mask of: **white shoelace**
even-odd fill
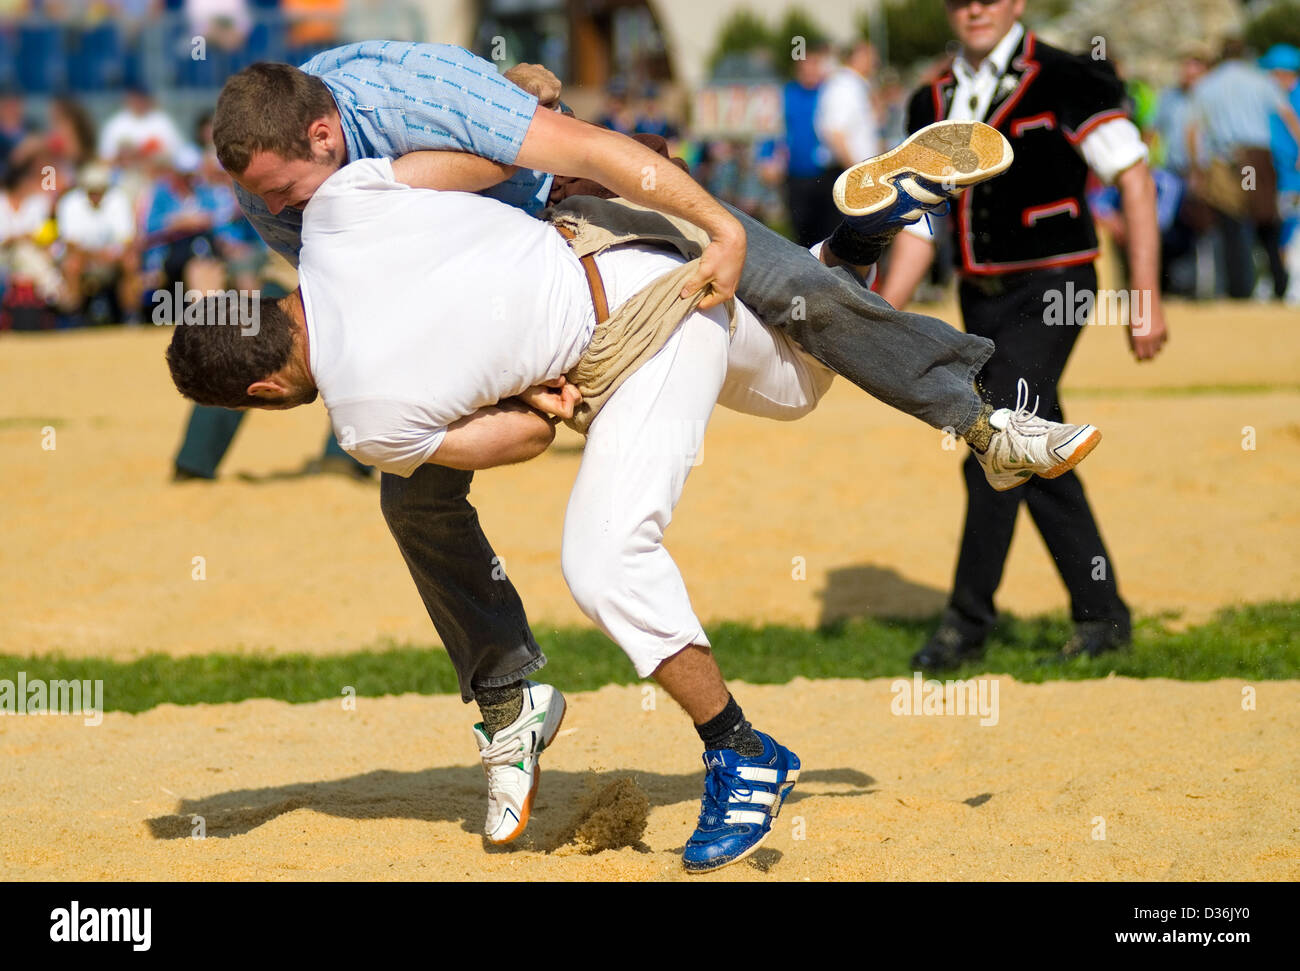
[[[516,734],[497,740],[495,740],[480,752],[482,762],[488,766],[507,766],[519,761],[524,751],[524,740],[520,735]]]
[[[1027,410],[1029,391],[1026,379],[1020,378],[1017,385],[1017,402],[1008,424],[1015,424],[1018,431],[1028,435],[1041,435],[1046,434],[1046,424],[1045,420],[1037,418],[1037,412],[1040,402],[1039,396],[1035,396],[1034,408]]]

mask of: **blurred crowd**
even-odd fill
[[[258,60],[281,60],[297,64],[332,46],[379,37],[414,39],[417,28],[411,9],[400,0],[0,0],[0,82],[31,93],[92,92],[145,83],[161,88],[202,88],[218,85],[228,75]]]
[[[33,100],[0,77],[0,330],[169,319],[175,285],[201,290],[256,287],[268,253],[238,209],[230,181],[216,161],[206,114],[189,130],[160,107],[146,83],[119,66],[123,104],[99,124],[66,83],[55,97]],[[1158,193],[1166,293],[1184,296],[1300,300],[1300,50],[1281,44],[1254,58],[1236,40],[1216,52],[1194,47],[1181,58],[1178,83],[1160,91],[1138,78],[1127,78],[1132,112],[1147,142]],[[830,189],[839,171],[904,139],[908,93],[948,68],[944,58],[907,77],[881,63],[869,42],[838,49],[811,46],[780,93],[783,137],[693,139],[682,110],[657,87],[611,84],[596,122],[619,131],[663,136],[711,192],[808,245],[828,236],[837,220]],[[212,36],[249,40],[242,12],[260,6],[253,0],[178,0],[169,5],[202,22]],[[119,0],[114,3],[57,5],[80,9],[61,29],[94,31],[93,12],[114,11],[113,30],[125,37],[135,14],[146,18],[162,2]],[[1090,196],[1095,217],[1117,242],[1125,240],[1124,215],[1115,190],[1097,183]],[[277,42],[301,56],[343,39],[337,18],[328,29],[294,33],[288,20]],[[952,273],[941,246],[931,277],[931,298]],[[328,8],[342,4],[279,0],[279,8]],[[29,1],[26,12],[56,14],[55,4]],[[6,70],[22,71],[21,57]]]
[[[171,322],[177,301],[165,298],[179,283],[186,289],[255,288],[267,251],[238,207],[230,178],[217,163],[207,114],[187,136],[142,86],[127,91],[124,105],[98,128],[85,109],[70,97],[51,100],[44,123],[29,128],[22,99],[11,92],[0,95],[0,329],[35,330],[90,323]]]

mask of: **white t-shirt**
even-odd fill
[[[56,217],[60,238],[88,250],[98,251],[113,246],[123,246],[134,237],[134,221],[130,204],[124,193],[116,188],[109,188],[104,194],[98,207],[93,206],[86,191],[80,187],[70,191],[61,199],[56,209]]]
[[[596,323],[583,267],[555,228],[499,201],[467,193],[414,189],[396,182],[387,159],[364,159],[343,167],[322,184],[304,210],[299,274],[309,337],[310,368],[342,447],[360,461],[406,477],[435,452],[451,422],[569,371],[589,342]]]
[[[827,146],[831,145],[830,133],[837,131],[843,133],[849,150],[853,157],[851,164],[873,157],[880,153],[880,138],[879,125],[871,99],[869,82],[847,66],[841,67],[828,78],[820,93],[814,118],[814,126],[820,140]]]
[[[185,140],[169,115],[158,107],[142,115],[137,115],[126,109],[121,110],[108,119],[101,131],[98,148],[99,157],[106,161],[113,161],[123,149],[138,150],[146,148],[158,156],[179,163],[192,161],[194,150],[185,144]]]
[[[0,192],[0,244],[36,235],[51,215],[51,194],[46,192],[35,193],[26,197],[15,210],[12,199],[8,193]]]

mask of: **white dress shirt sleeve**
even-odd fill
[[[1149,153],[1135,124],[1127,118],[1116,118],[1100,125],[1086,136],[1078,146],[1080,153],[1089,166],[1105,184],[1112,185],[1119,174],[1138,162],[1147,160]]]

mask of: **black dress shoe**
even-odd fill
[[[983,643],[970,640],[964,636],[960,630],[944,621],[925,644],[911,659],[912,666],[916,669],[927,671],[939,671],[958,667],[966,661],[979,659],[984,655],[985,649]]]
[[[1105,653],[1125,649],[1130,645],[1131,637],[1128,627],[1117,625],[1114,621],[1082,621],[1076,624],[1074,633],[1061,650],[1061,656],[1068,659],[1083,656],[1095,658]]]

